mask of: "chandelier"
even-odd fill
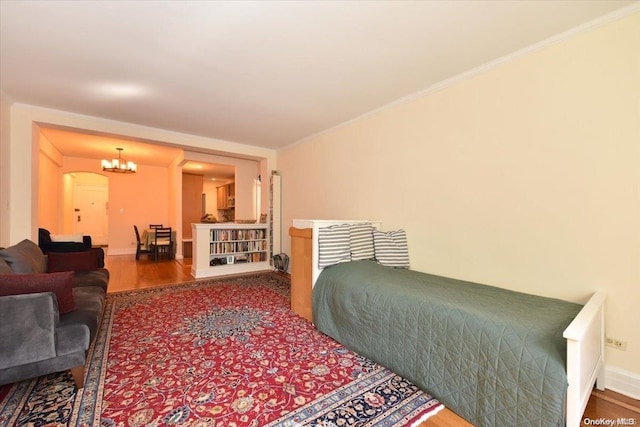
[[[105,171],[120,173],[135,173],[137,170],[137,166],[134,162],[125,160],[121,157],[121,153],[123,150],[123,148],[116,148],[118,151],[118,158],[110,160],[102,160],[101,162],[102,170]]]

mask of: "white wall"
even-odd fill
[[[640,378],[640,87],[640,12],[626,18],[589,30],[505,62],[460,81],[371,114],[278,152],[278,164],[283,183],[283,221],[287,230],[294,218],[355,218],[381,220],[384,229],[407,229],[412,269],[580,302],[597,289],[607,291],[607,334],[628,342],[627,352],[607,349],[607,364]],[[284,238],[284,251],[290,253],[290,239]]]

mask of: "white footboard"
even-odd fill
[[[607,296],[602,292],[596,292],[562,334],[567,341],[567,374],[568,382],[566,416],[566,427],[578,427],[581,423],[581,419],[589,399],[594,383],[599,389],[604,389],[604,347],[605,339],[604,316],[604,303]]]

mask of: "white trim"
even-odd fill
[[[607,366],[605,367],[606,375],[605,373],[606,378],[605,385],[606,388],[632,398],[636,399],[640,399],[640,375],[614,367]]]
[[[342,128],[360,120],[394,107],[437,92],[464,81],[492,70],[502,65],[566,40],[577,35],[624,18],[636,12],[640,12],[640,1],[629,6],[622,8],[563,32],[539,42],[478,66],[447,79],[437,82],[426,88],[398,99],[354,118],[300,139],[286,146],[278,148],[278,152],[309,141],[317,137]]]

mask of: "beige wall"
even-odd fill
[[[412,269],[580,302],[598,288],[607,291],[607,334],[629,342],[627,352],[607,349],[607,365],[640,377],[640,110],[640,13],[621,20],[583,32],[411,100],[389,107],[278,152],[278,165],[283,181],[283,224],[287,230],[293,218],[357,218],[381,220],[384,229],[407,229]],[[289,238],[284,238],[284,251],[289,253]]]
[[[0,90],[0,247],[9,246],[10,239],[9,232],[9,201],[10,163],[9,158],[10,140],[11,100]]]

